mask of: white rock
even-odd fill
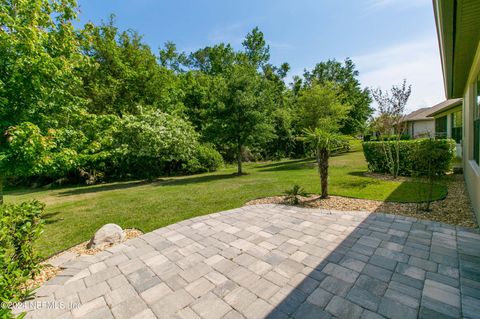
[[[108,244],[113,244],[118,243],[124,240],[125,236],[121,227],[115,224],[106,224],[99,229],[92,238],[88,244],[86,248],[94,248],[92,249],[101,248]]]

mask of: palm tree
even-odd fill
[[[312,146],[315,151],[316,155],[316,160],[319,174],[320,178],[321,194],[321,198],[328,198],[328,179],[329,159],[331,151],[337,148],[340,144],[342,140],[342,136],[338,135],[338,134],[327,131],[320,128],[314,129],[304,129],[304,135],[305,141]]]

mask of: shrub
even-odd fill
[[[41,216],[45,206],[37,201],[23,203],[19,205],[10,205],[5,204],[0,206],[0,302],[16,302],[22,300],[29,292],[22,289],[22,285],[29,279],[32,278],[38,268],[38,257],[33,247],[34,242],[38,238],[42,231],[42,221]],[[0,308],[0,318],[8,317],[10,312],[6,309]]]
[[[183,170],[187,173],[193,174],[195,173],[210,172],[216,171],[219,167],[223,166],[223,159],[220,153],[216,150],[210,145],[206,144],[207,145],[199,145],[195,153],[194,157],[187,161],[183,166]]]
[[[455,141],[448,139],[434,140],[432,146],[425,147],[426,143],[432,143],[429,139],[417,139],[415,140],[403,140],[399,142],[400,155],[399,168],[399,175],[407,176],[412,174],[421,175],[425,175],[425,170],[421,166],[424,158],[431,158],[433,163],[443,174],[449,171],[453,159],[455,154]],[[370,171],[380,173],[389,173],[389,168],[385,156],[384,147],[394,148],[396,142],[392,141],[384,142],[363,142],[362,144],[365,157]],[[436,152],[431,152],[433,148]]]
[[[395,141],[398,139],[397,135],[381,135],[376,139],[379,141]],[[404,140],[410,140],[411,138],[409,134],[404,133],[399,136],[399,139],[403,141]]]
[[[305,197],[308,195],[304,189],[302,187],[297,184],[296,184],[290,189],[285,191],[286,198],[290,203],[294,205],[298,205],[300,201],[300,196]]]
[[[350,149],[350,140],[352,140],[353,139],[349,136],[343,135],[339,135],[336,139],[335,143],[334,144],[331,149],[331,152],[334,153],[341,153],[348,152]]]
[[[115,148],[113,152],[114,162],[112,166],[117,170],[112,175],[125,176],[149,177],[177,173],[181,171],[183,164],[195,157],[195,153],[198,148],[198,135],[194,130],[191,124],[178,117],[160,112],[156,112],[137,116],[125,116],[122,122],[120,129],[114,135],[114,140]]]

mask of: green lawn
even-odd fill
[[[6,191],[6,202],[18,202],[34,198],[46,203],[46,228],[39,242],[40,253],[45,257],[89,239],[96,229],[106,223],[116,223],[125,228],[137,228],[146,232],[187,218],[242,206],[247,200],[281,194],[286,189],[298,183],[311,193],[319,193],[319,179],[313,161],[305,159],[274,162],[245,164],[245,171],[249,174],[239,177],[234,176],[235,166],[230,166],[214,173],[182,177],[162,178],[154,182],[135,181],[114,183],[92,186],[66,187],[48,190],[38,189],[19,189]],[[350,153],[332,157],[330,169],[330,194],[335,195],[380,200],[410,202],[424,200],[418,196],[421,185],[410,182],[399,182],[383,181],[363,176],[367,167],[359,144],[355,143]],[[446,186],[439,185],[434,188],[434,197],[439,198],[446,196]]]

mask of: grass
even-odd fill
[[[240,177],[234,176],[235,166],[229,166],[216,172],[185,177],[161,178],[153,182],[135,181],[104,184],[92,186],[65,187],[47,190],[41,189],[15,189],[6,192],[5,202],[16,202],[37,199],[47,204],[45,216],[46,222],[45,230],[37,244],[41,254],[45,257],[89,239],[98,228],[107,223],[117,223],[123,228],[136,228],[146,232],[192,217],[242,206],[245,202],[257,198],[280,195],[295,184],[301,185],[309,193],[319,193],[319,178],[313,160],[307,159],[272,162],[245,164],[245,170],[248,174]],[[424,185],[411,182],[384,181],[364,176],[367,167],[359,144],[355,142],[351,152],[332,157],[330,164],[330,193],[334,195],[388,201],[413,202],[425,200],[419,194],[426,193],[418,190]],[[446,196],[446,186],[437,184],[434,189],[434,196],[437,200]]]

